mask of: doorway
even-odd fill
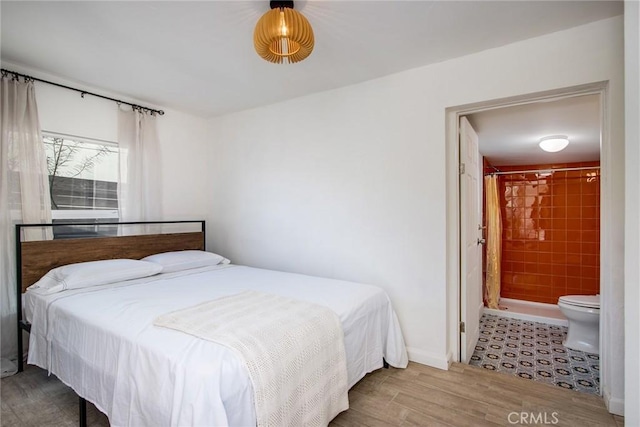
[[[477,209],[478,214],[478,218],[470,221],[467,214],[473,210],[466,206],[462,196],[464,181],[470,181],[465,177],[462,169],[466,168],[466,164],[464,167],[460,166],[460,175],[458,175],[456,184],[460,185],[460,190],[456,187],[455,191],[460,191],[457,207],[459,214],[457,230],[455,234],[449,236],[449,242],[453,244],[457,251],[457,260],[455,256],[450,264],[452,275],[454,267],[458,272],[458,279],[455,289],[449,288],[455,298],[449,300],[454,300],[455,308],[455,313],[458,317],[452,320],[451,324],[458,326],[454,328],[450,328],[450,336],[453,342],[458,344],[454,348],[458,351],[453,356],[454,360],[466,362],[471,358],[470,349],[475,348],[473,341],[476,340],[480,332],[482,315],[482,308],[474,310],[470,308],[468,301],[477,300],[478,290],[467,287],[467,278],[469,271],[465,268],[470,251],[470,242],[471,240],[467,234],[469,230],[476,229],[477,236],[474,236],[478,243],[479,250],[471,256],[477,257],[478,253],[483,253],[481,243],[485,237],[484,230],[485,224],[482,219],[483,214],[481,209]],[[461,123],[461,118],[466,117],[473,127],[474,118],[483,115],[487,116],[513,113],[514,110],[532,107],[552,107],[555,102],[557,106],[563,103],[570,103],[579,98],[584,100],[590,97],[597,99],[599,104],[598,111],[598,125],[600,129],[606,126],[605,115],[606,107],[605,103],[607,98],[604,95],[607,87],[606,82],[572,88],[568,88],[564,90],[537,94],[504,100],[500,100],[484,103],[453,108],[447,110],[450,136],[466,132],[462,129],[465,125]],[[571,167],[570,162],[564,158],[543,162],[531,162],[531,153],[506,153],[506,158],[496,157],[495,152],[487,157],[487,148],[482,146],[482,139],[481,137],[479,153],[490,160],[494,160],[497,165],[491,164],[481,164],[476,170],[479,182],[485,173],[487,168],[493,166],[495,170],[500,170],[500,167],[514,171],[520,166],[531,166],[535,164],[544,165],[546,169],[561,165]],[[564,277],[555,282],[559,285],[564,280],[565,284],[564,287],[558,286],[554,289],[551,282],[549,283],[546,290],[546,294],[539,289],[537,290],[532,286],[527,286],[518,288],[516,283],[508,283],[507,290],[513,295],[517,295],[519,291],[521,297],[523,292],[529,292],[529,295],[524,295],[527,299],[535,301],[536,297],[541,297],[549,305],[555,307],[554,299],[556,301],[559,294],[567,292],[572,293],[577,293],[575,287],[566,287],[566,281],[567,277],[572,277],[576,274],[575,269],[570,272],[571,276],[567,276],[566,267],[564,265]],[[546,242],[544,232],[552,232],[544,230],[539,224],[534,224],[530,222],[529,225],[538,227],[538,235],[529,234],[532,240],[539,242],[541,237],[540,232],[543,234],[542,239]],[[453,163],[464,155],[464,147],[455,151],[455,156],[449,156],[449,160]],[[601,313],[600,332],[604,329],[603,324],[606,320],[604,314],[607,309],[606,304],[602,304]],[[607,195],[603,193],[602,202],[602,209],[598,208],[598,215],[601,210],[606,213],[608,207]],[[535,271],[536,274],[547,273],[551,276],[552,268],[551,264],[541,268],[542,272]],[[599,277],[604,277],[605,273],[597,273],[596,282],[606,290],[607,283],[603,281],[599,282]],[[599,132],[599,142],[604,146],[607,142],[604,136],[606,132]],[[537,173],[536,180],[538,175],[542,175],[540,180],[534,185],[544,184],[545,178],[544,174]],[[536,206],[522,206],[522,210],[535,210]],[[592,274],[598,270],[594,267],[594,269],[584,268],[588,271]],[[483,197],[479,188],[477,194],[479,201]],[[606,175],[607,171],[605,167],[599,174]],[[529,194],[529,199],[540,202],[541,198],[531,198]],[[600,221],[599,217],[589,218],[590,222],[594,220]],[[527,275],[512,275],[519,279]],[[546,331],[549,335],[557,333],[557,331]],[[595,288],[589,288],[588,291],[599,291]],[[604,356],[601,360],[602,365],[606,363]],[[529,226],[529,229],[524,231],[530,232],[533,228]],[[531,263],[529,267],[535,267],[535,263]],[[584,283],[594,283],[588,279]],[[519,155],[523,158],[514,160]],[[535,148],[539,149],[535,140]],[[555,272],[560,272],[560,266]],[[604,339],[602,345],[607,345]],[[538,214],[540,210],[540,205],[538,205]],[[454,142],[450,137],[449,142]],[[566,237],[565,235],[564,240],[566,246]],[[576,245],[571,245],[574,250]],[[481,289],[481,294],[486,294]],[[544,135],[538,135],[537,138],[539,138]],[[579,158],[575,160],[587,160]],[[482,283],[482,276],[479,282]],[[556,244],[556,249],[560,246]],[[608,256],[603,253],[603,257]],[[478,329],[474,325],[479,325]],[[604,166],[608,163],[603,162]],[[508,262],[512,263],[511,258]],[[469,294],[473,297],[468,298]],[[531,221],[533,218],[527,218]],[[470,224],[474,222],[475,220],[476,224]],[[597,249],[597,255],[600,255]],[[594,260],[599,257],[593,257]],[[587,286],[584,291],[587,292]],[[471,330],[468,325],[472,326]],[[575,256],[571,257],[575,260]],[[516,300],[518,298],[510,298]],[[510,165],[507,163],[514,163]],[[504,185],[502,189],[504,192]]]

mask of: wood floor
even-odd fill
[[[452,426],[539,425],[613,427],[623,427],[623,418],[608,413],[600,397],[586,394],[461,364],[454,364],[448,372],[412,363],[405,369],[382,369],[368,375],[349,391],[350,409],[339,415],[330,425],[334,427],[369,426]],[[24,372],[1,380],[1,426],[78,426],[78,398],[72,390],[39,368],[28,366]],[[107,417],[88,404],[88,426],[109,426]]]

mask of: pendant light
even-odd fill
[[[273,63],[295,63],[303,60],[311,54],[314,46],[314,36],[313,31],[307,19],[300,13],[294,10],[293,1],[270,1],[271,10],[267,12],[258,20],[254,32],[254,46],[257,53],[264,59]]]

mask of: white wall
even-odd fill
[[[157,117],[158,133],[161,145],[163,205],[164,220],[203,219],[207,217],[209,207],[205,195],[210,193],[209,182],[205,177],[208,172],[207,158],[209,135],[209,128],[206,120],[180,112],[165,109],[165,115]],[[87,95],[83,98],[76,92],[36,81],[36,94],[41,128],[46,131],[116,142],[117,138],[117,115],[118,107],[115,102]],[[14,64],[3,63],[3,68],[89,91],[135,103],[135,100],[84,86]]]
[[[627,404],[625,410],[625,424],[629,426],[640,426],[640,420],[640,350],[640,318],[639,314],[640,298],[640,219],[640,141],[640,3],[635,1],[625,1],[625,85],[626,171],[625,248],[625,329],[629,332],[625,334],[625,395]]]
[[[622,17],[618,17],[355,85],[211,120],[212,197],[211,245],[237,263],[371,283],[386,288],[398,312],[412,360],[446,368],[452,346],[447,339],[448,312],[447,307],[447,201],[456,196],[446,192],[445,111],[447,107],[606,80],[610,81],[611,145],[610,159],[619,164],[610,183],[613,204],[611,241],[606,244],[613,252],[611,269],[622,271],[623,239],[623,68]],[[623,368],[614,368],[608,375],[611,396],[623,396]],[[611,331],[613,366],[622,367],[622,330]],[[623,284],[620,276],[610,285],[615,298],[620,298]],[[611,313],[621,324],[622,312]]]

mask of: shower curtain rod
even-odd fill
[[[587,170],[600,169],[600,166],[593,166],[589,167],[576,167],[558,168],[544,169],[530,170],[508,171],[502,171],[486,173],[484,174],[485,176],[490,175],[505,175],[514,174],[537,173],[551,173],[559,171],[566,171]]]
[[[26,80],[33,80],[63,88],[81,93],[82,99],[86,94],[115,102],[119,104],[123,104],[128,105],[135,109],[139,109],[143,112],[148,112],[153,114],[164,115],[164,111],[153,109],[113,98],[93,93],[88,91],[75,88],[61,84],[41,79],[6,69],[0,69],[3,77],[10,74],[16,77],[22,77]]]

